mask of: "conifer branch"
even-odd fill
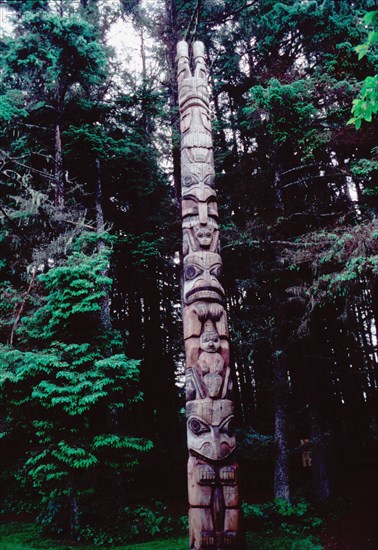
[[[28,287],[25,293],[22,301],[19,307],[16,317],[12,326],[12,327],[8,343],[11,347],[13,344],[15,331],[20,319],[24,309],[27,300],[34,286],[35,280],[35,278],[37,270],[35,269],[32,273],[32,277]]]

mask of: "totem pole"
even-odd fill
[[[182,41],[177,44],[178,60],[178,90],[181,131],[181,166],[183,245],[183,319],[186,361],[186,397],[187,431],[189,455],[188,466],[189,518],[190,549],[207,549],[242,548],[242,539],[240,533],[240,503],[238,481],[238,467],[231,458],[236,445],[234,431],[234,406],[231,399],[232,385],[230,374],[229,339],[224,290],[220,282],[222,263],[219,246],[218,215],[216,197],[207,72],[204,56],[204,45],[200,42],[193,42],[192,74],[188,43]]]

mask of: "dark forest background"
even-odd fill
[[[137,0],[8,0],[0,5],[9,22],[1,37],[0,106],[0,310],[0,475],[3,512],[32,510],[46,529],[60,536],[92,540],[96,531],[124,523],[124,515],[154,499],[186,512],[186,452],[183,386],[183,351],[180,312],[180,251],[181,245],[179,139],[175,56],[177,40],[203,40],[208,53],[224,279],[231,330],[243,495],[248,503],[276,497],[289,502],[299,496],[318,503],[342,495],[341,474],[347,467],[368,468],[377,451],[378,194],[377,97],[376,6],[366,1],[318,0],[170,0],[142,3]],[[122,20],[133,27],[138,72],[108,45],[109,32]],[[310,451],[312,466],[302,467],[303,451]],[[348,125],[355,99],[355,117]]]

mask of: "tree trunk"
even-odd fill
[[[287,434],[287,412],[288,384],[286,364],[286,359],[281,351],[274,359],[273,375],[274,379],[273,383],[274,401],[275,427],[274,433],[276,448],[276,458],[274,474],[274,492],[275,498],[279,498],[290,501],[289,470]]]
[[[76,538],[80,523],[79,519],[80,515],[79,508],[79,504],[77,496],[77,493],[74,481],[72,479],[69,483],[68,492],[69,514],[69,527],[70,535],[73,539]]]
[[[96,187],[96,230],[98,234],[103,233],[105,228],[102,199],[102,181],[100,160],[96,157],[96,174],[97,178]],[[101,300],[101,322],[102,328],[106,331],[111,330],[111,325],[110,298],[108,285],[103,284],[103,289],[104,295]],[[98,245],[99,252],[105,247],[105,243],[100,238]],[[108,275],[108,269],[104,269],[102,273],[103,277]]]
[[[312,456],[312,465],[313,487],[315,497],[318,501],[323,502],[327,500],[331,497],[333,492],[331,471],[330,466],[330,459],[329,438],[326,433],[322,430],[316,412],[314,411],[310,418],[311,430]]]
[[[170,112],[170,124],[172,131],[172,148],[173,170],[173,177],[178,211],[181,198],[180,154],[179,133],[179,116],[177,107],[178,103],[178,91],[176,77],[176,44],[178,39],[177,26],[177,21],[176,4],[175,0],[165,0],[166,14],[166,26],[165,41],[167,56],[169,80],[168,85],[168,92]]]
[[[58,81],[57,102],[56,122],[55,129],[55,167],[54,174],[55,196],[55,206],[62,210],[64,204],[64,185],[63,162],[62,150],[61,129],[61,124],[63,104],[61,85]]]
[[[330,366],[328,344],[324,329],[329,321],[331,325],[334,321],[320,315],[313,321],[312,335],[306,342],[306,352],[304,356],[304,362],[307,368],[307,392],[310,410],[309,416],[312,466],[311,466],[314,494],[317,500],[324,501],[331,497],[333,490],[333,473],[331,468],[332,458],[331,454],[332,450],[331,444],[334,424],[338,421],[333,399]]]

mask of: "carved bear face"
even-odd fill
[[[215,253],[202,251],[187,255],[184,259],[184,301],[186,305],[199,300],[209,300],[222,302],[224,298],[224,290],[219,281],[222,270],[222,263],[220,255]]]
[[[216,401],[200,400],[187,402],[188,448],[197,455],[209,460],[216,461],[222,460],[229,456],[235,448],[236,444],[234,432],[234,422],[233,405],[232,401],[224,399],[214,400]]]

